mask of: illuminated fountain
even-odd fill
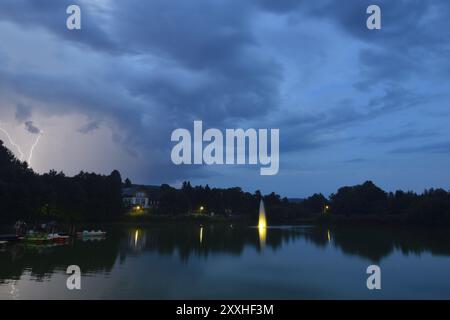
[[[261,198],[260,204],[259,215],[258,224],[258,228],[260,243],[260,248],[264,248],[266,240],[267,232],[267,223],[265,209],[264,204],[262,199]]]

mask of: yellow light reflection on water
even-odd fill
[[[137,246],[137,243],[139,239],[139,230],[137,230],[135,231],[134,240],[134,245]]]
[[[327,230],[327,235],[328,241],[330,244],[331,240],[331,237],[330,230]]]
[[[258,224],[258,228],[261,229],[266,229],[267,225],[266,219],[265,216],[260,214]]]
[[[265,247],[266,240],[267,234],[267,230],[264,226],[264,228],[258,227],[259,239],[260,243],[260,247],[263,248]]]
[[[200,227],[200,237],[199,235],[200,239],[200,244],[204,243],[203,242],[203,227],[204,226]]]

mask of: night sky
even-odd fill
[[[278,192],[284,196],[303,197],[319,191],[328,195],[341,186],[357,184],[369,179],[388,191],[399,189],[421,191],[430,187],[450,188],[450,0],[377,1],[229,0],[100,0],[70,1],[0,0],[0,126],[8,132],[27,158],[40,132],[44,132],[34,150],[31,167],[40,174],[54,168],[72,176],[82,170],[109,174],[115,168],[135,183],[180,185],[183,180],[220,187],[239,186],[248,191]],[[280,170],[277,176],[259,176],[259,166],[174,166],[171,161],[171,132],[178,127],[192,130],[194,120],[202,120],[205,128],[280,128]],[[69,31],[66,27],[66,7],[71,4],[79,4],[82,11],[82,30]],[[366,29],[366,7],[377,3],[382,9],[382,30]],[[12,145],[4,132],[0,130],[0,139],[18,156],[20,151]]]

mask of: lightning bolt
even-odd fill
[[[23,162],[24,156],[24,154],[20,146],[14,142],[11,136],[8,131],[1,126],[1,121],[0,124],[0,131],[3,132],[8,139],[10,144],[17,149],[19,156],[19,160]],[[36,140],[35,141],[31,147],[27,163],[31,168],[31,164],[34,150],[37,146],[42,135],[43,135],[43,131],[40,131],[37,136]]]
[[[10,144],[16,148],[19,154],[19,160],[22,161],[23,161],[24,154],[21,149],[20,146],[15,143],[12,139],[9,133],[2,127],[0,122],[0,131],[1,131],[6,135],[8,139]]]
[[[40,139],[43,134],[43,131],[40,131],[35,141],[30,150],[29,158],[28,159],[28,164],[31,168],[31,164],[33,153],[33,152],[35,148],[38,144]]]

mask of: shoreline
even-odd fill
[[[180,216],[150,215],[146,216],[128,216],[121,219],[103,220],[67,221],[57,222],[63,228],[69,226],[81,226],[85,228],[96,228],[94,226],[119,225],[134,225],[147,226],[165,224],[231,224],[253,226],[257,226],[257,219],[244,216],[235,216],[231,217],[217,216],[184,215]],[[311,225],[320,227],[349,226],[398,227],[431,228],[450,228],[450,225],[444,224],[419,223],[414,221],[409,221],[403,216],[363,216],[359,215],[339,216],[328,216],[318,215],[313,217],[290,219],[272,219],[268,216],[268,226],[282,226],[284,225],[297,226]],[[0,230],[11,229],[15,223],[2,221],[0,224]]]

